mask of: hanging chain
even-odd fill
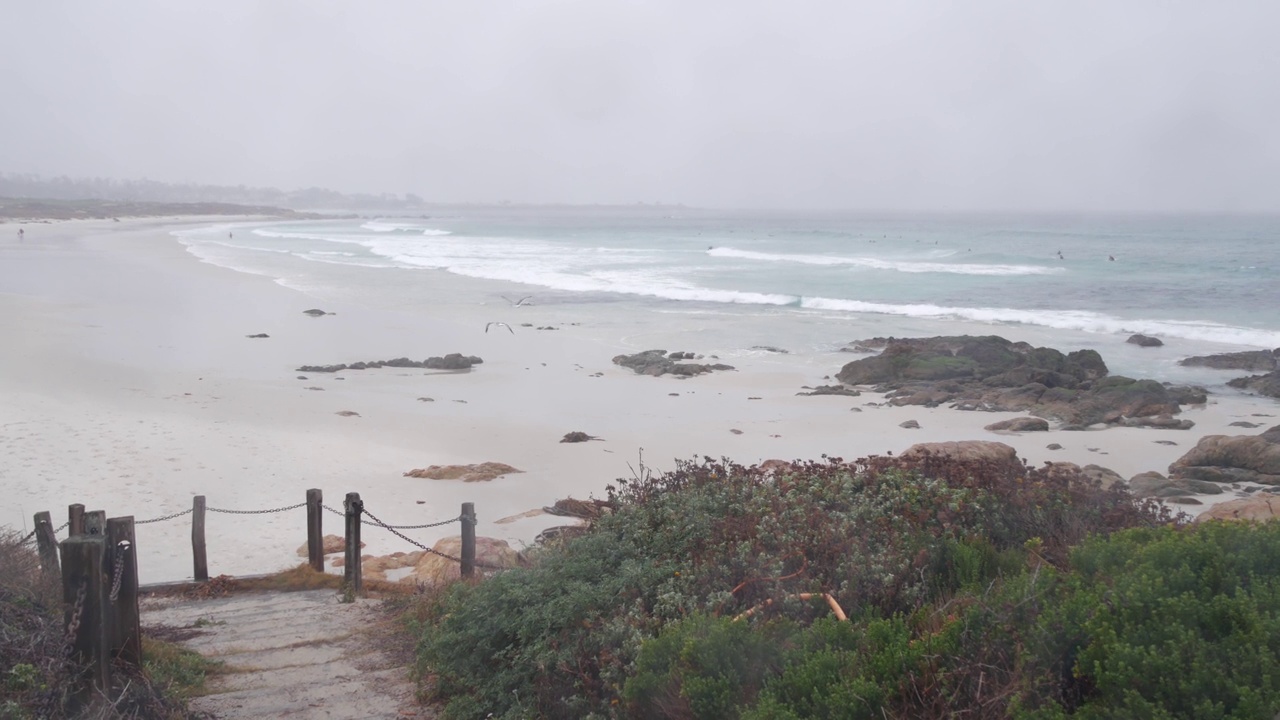
[[[208,507],[207,511],[228,514],[236,514],[245,515],[278,513],[303,507],[308,504],[305,502],[292,505],[271,509],[259,510],[233,510]]]
[[[70,659],[82,620],[83,613],[87,590],[87,581],[82,581],[79,587],[64,640],[64,651],[66,658]]]
[[[380,523],[373,523],[367,522],[362,519],[362,524],[376,525],[390,529],[399,529],[403,530],[418,529],[426,529],[450,524],[461,521],[461,516],[459,516],[432,523],[414,525],[387,525]],[[346,514],[327,505],[322,505],[323,508],[337,515],[345,517]]]
[[[111,602],[116,602],[120,591],[124,567],[125,555],[130,549],[130,544],[128,540],[123,540],[117,543],[115,564],[113,581],[109,597]]]
[[[160,522],[176,518],[194,512],[191,508],[185,510],[160,517],[146,520],[135,520],[134,524],[136,525]]]

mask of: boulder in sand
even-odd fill
[[[901,457],[909,459],[928,454],[966,462],[983,462],[1011,466],[1021,469],[1022,465],[1014,448],[1004,443],[987,441],[947,441],[949,442],[921,443],[913,445],[903,452]]]
[[[1041,418],[1029,417],[1020,417],[998,422],[985,426],[985,430],[996,432],[1021,432],[1048,431],[1049,425],[1047,421]]]
[[[440,584],[459,579],[461,575],[459,563],[432,553],[422,553],[414,567],[413,572],[400,581],[406,583]],[[520,565],[522,558],[505,540],[485,537],[476,537],[476,556],[477,568],[481,571],[494,568],[513,568]],[[442,538],[432,547],[436,551],[456,558],[461,556],[462,540],[460,536]]]
[[[1225,502],[1211,506],[1196,517],[1194,522],[1205,522],[1211,520],[1236,520],[1265,522],[1274,520],[1280,512],[1280,498],[1267,493]]]
[[[450,465],[444,466],[432,465],[424,469],[414,469],[402,475],[406,477],[447,480],[461,480],[465,482],[472,482],[489,481],[507,474],[525,472],[505,464],[494,462],[485,462],[480,464],[464,465]]]
[[[1171,477],[1224,482],[1250,482],[1265,485],[1280,485],[1280,424],[1259,435],[1241,436],[1210,435],[1202,438],[1193,449],[1171,464],[1169,470]]]

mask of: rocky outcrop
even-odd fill
[[[1019,417],[986,425],[985,430],[996,432],[1022,432],[1045,431],[1049,430],[1049,425],[1047,421],[1041,418],[1027,417]]]
[[[1266,374],[1233,379],[1227,383],[1229,386],[1266,396],[1280,399],[1280,369]]]
[[[846,363],[835,377],[844,385],[872,385],[894,405],[923,405],[931,408],[947,403],[964,410],[1028,412],[1039,417],[1060,420],[1073,430],[1099,423],[1145,427],[1190,428],[1191,422],[1171,420],[1185,402],[1205,402],[1203,389],[1167,385],[1160,382],[1108,375],[1108,369],[1096,350],[1081,350],[1065,354],[1051,348],[1039,348],[993,336],[957,336],[913,339],[875,339],[861,342],[860,346],[884,346],[881,354]]]
[[[615,364],[630,368],[637,374],[656,376],[669,374],[684,378],[720,370],[735,370],[732,366],[718,363],[714,364],[705,364],[680,361],[694,357],[692,353],[682,352],[674,353],[668,356],[665,350],[649,350],[631,355],[618,355],[611,360]]]
[[[1223,488],[1216,483],[1186,478],[1170,478],[1153,471],[1149,471],[1133,476],[1128,482],[1128,487],[1133,494],[1140,497],[1170,498],[1196,494],[1218,495],[1224,492]]]
[[[1273,350],[1249,351],[1190,357],[1179,360],[1178,365],[1220,369],[1241,370],[1255,372],[1267,372],[1280,370],[1280,347]]]
[[[854,397],[858,397],[862,394],[858,389],[841,385],[824,385],[816,387],[802,386],[802,392],[795,393],[798,396],[807,396],[830,395]]]
[[[571,431],[573,432],[566,433],[559,442],[562,443],[576,443],[585,442],[593,440],[598,440],[599,438],[580,431]]]
[[[383,361],[356,362],[351,364],[342,364],[318,366],[303,366],[297,369],[298,372],[332,373],[344,370],[356,370],[377,369],[385,367],[396,368],[415,368],[457,370],[468,370],[474,365],[482,364],[483,360],[476,356],[465,356],[459,353],[452,353],[442,357],[434,356],[421,361],[412,360],[404,357]]]
[[[1210,435],[1201,439],[1194,448],[1170,465],[1169,472],[1172,477],[1229,483],[1250,482],[1265,485],[1280,485],[1280,424],[1259,435],[1249,436]]]
[[[432,465],[424,469],[416,469],[403,473],[404,477],[447,480],[460,480],[464,482],[474,482],[489,481],[508,474],[525,472],[505,464],[494,462],[487,462],[479,464],[463,465],[450,465],[444,466]]]
[[[1274,520],[1280,512],[1280,498],[1269,494],[1261,494],[1255,496],[1233,500],[1214,505],[1207,509],[1196,517],[1194,521],[1198,523],[1213,520],[1232,520],[1265,522]]]
[[[974,462],[987,463],[1019,469],[1023,467],[1014,448],[1004,443],[988,441],[949,441],[932,443],[916,443],[902,453],[901,457],[909,459],[917,458],[925,454],[965,462]]]
[[[1125,342],[1137,345],[1140,347],[1158,347],[1164,344],[1160,339],[1140,334],[1133,334]]]

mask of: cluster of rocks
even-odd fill
[[[630,355],[618,355],[611,360],[615,364],[630,368],[637,374],[656,376],[669,374],[681,377],[689,377],[714,371],[735,370],[732,366],[718,363],[706,364],[681,361],[700,359],[702,357],[689,352],[674,352],[669,354],[664,350],[654,349]]]
[[[1268,494],[1280,491],[1280,475],[1280,424],[1259,435],[1247,436],[1208,435],[1202,438],[1197,445],[1169,466],[1167,475],[1152,471],[1138,474],[1129,480],[1129,489],[1137,496],[1158,498],[1168,502],[1191,505],[1202,504],[1190,495],[1218,495],[1231,490],[1248,495],[1266,489]],[[1280,510],[1280,500],[1275,500],[1277,509]]]
[[[507,474],[524,472],[504,463],[492,462],[485,462],[471,465],[448,465],[444,466],[432,465],[426,468],[416,469],[403,473],[403,477],[450,480],[460,480],[464,482],[474,482],[489,481]]]
[[[374,369],[386,367],[397,368],[417,368],[451,370],[469,370],[473,365],[482,364],[483,360],[476,356],[465,356],[459,353],[452,353],[441,357],[431,357],[421,361],[415,361],[405,357],[382,361],[355,362],[357,363],[316,366],[308,365],[297,368],[298,372],[332,373],[347,370],[357,370]]]
[[[824,385],[816,387],[802,386],[802,391],[795,394],[799,396],[808,396],[831,395],[857,397],[861,395],[861,391],[854,388],[841,385]]]
[[[1274,398],[1280,398],[1280,347],[1272,350],[1250,351],[1191,357],[1179,361],[1179,365],[1256,372],[1263,373],[1234,379],[1227,382],[1229,386]]]
[[[1183,405],[1207,402],[1204,389],[1110,375],[1106,365],[1096,350],[1080,350],[1065,354],[1052,348],[1037,347],[996,336],[953,336],[911,339],[875,338],[854,344],[856,351],[881,351],[877,355],[848,362],[835,377],[846,386],[868,385],[885,394],[889,404],[934,407],[949,403],[962,410],[1027,412],[1039,417],[1062,421],[1064,430],[1081,429],[1100,423],[1112,426],[1188,429],[1195,424],[1188,420],[1175,418]]]

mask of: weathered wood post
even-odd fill
[[[56,579],[60,577],[60,572],[58,544],[49,512],[44,511],[34,514],[35,534],[42,571],[44,577]]]
[[[308,560],[311,568],[318,572],[324,572],[324,557],[322,523],[323,513],[323,495],[321,489],[310,489],[306,491],[307,513]]]
[[[64,617],[68,636],[71,642],[70,657],[73,667],[70,715],[78,716],[80,712],[94,705],[98,698],[104,698],[110,686],[110,665],[104,621],[106,594],[102,578],[106,539],[100,535],[94,536],[82,534],[67,539],[60,544],[63,573]]]
[[[110,567],[111,574],[108,598],[111,602],[112,613],[110,648],[112,656],[141,668],[142,648],[139,618],[137,556],[133,516],[108,519],[106,537],[108,545],[108,554],[113,556]],[[119,570],[118,580],[115,574],[117,566]]]
[[[84,535],[84,515],[85,511],[84,504],[76,504],[68,505],[68,533],[69,537]]]
[[[461,563],[460,572],[462,577],[467,578],[474,576],[476,551],[475,532],[476,519],[474,508],[474,503],[467,502],[462,504],[461,519]]]
[[[347,494],[344,502],[345,518],[345,551],[344,584],[348,590],[354,593],[360,593],[362,589],[361,554],[361,517],[363,506],[359,493],[352,492]]]
[[[193,551],[193,577],[195,581],[205,581],[209,580],[205,536],[206,498],[202,495],[196,495],[193,500],[192,541]]]
[[[97,510],[84,513],[84,534],[95,536],[101,536],[105,535],[106,525],[106,513],[102,510]]]

